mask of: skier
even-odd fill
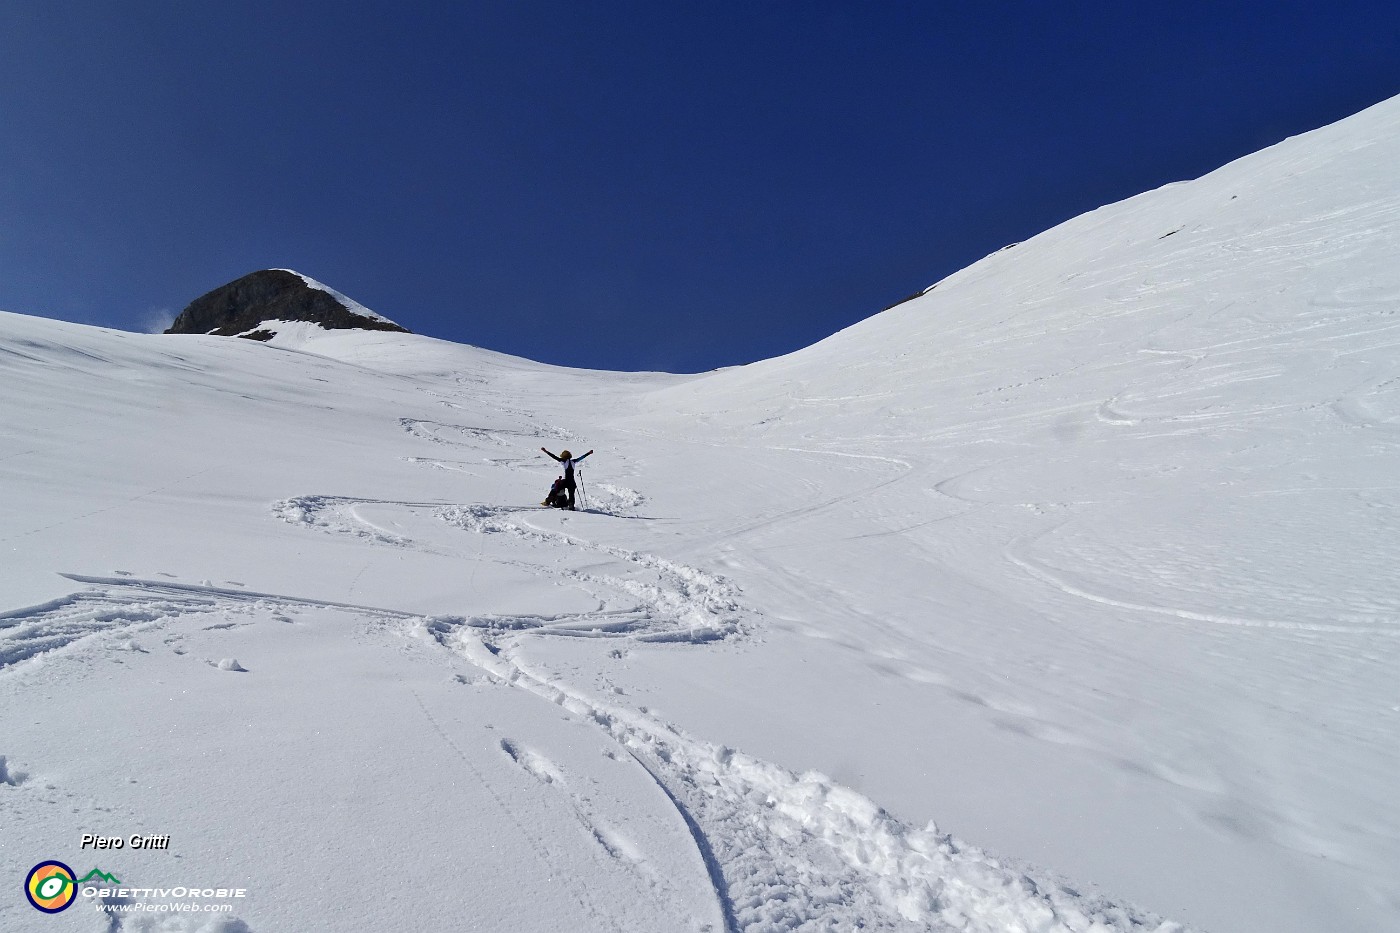
[[[555,455],[542,446],[540,450],[564,466],[564,489],[567,493],[567,508],[575,511],[575,494],[576,486],[574,474],[574,465],[593,453],[592,449],[575,459],[569,450],[563,450],[560,455]]]

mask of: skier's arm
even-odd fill
[[[545,447],[540,447],[541,451],[545,453],[553,459],[558,462],[562,462],[561,458],[548,451]]]
[[[582,455],[578,457],[574,458],[575,462],[581,461],[593,453],[594,451],[590,449],[589,451]]]

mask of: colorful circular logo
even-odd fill
[[[33,907],[45,913],[57,913],[69,907],[75,898],[77,891],[74,871],[66,864],[56,861],[47,861],[37,865],[30,870],[25,882],[26,896]]]

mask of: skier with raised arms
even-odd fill
[[[541,451],[559,463],[564,467],[563,488],[567,495],[567,506],[562,506],[570,510],[575,510],[575,496],[576,484],[574,474],[574,466],[594,452],[590,450],[576,458],[566,449],[562,451],[560,455],[555,455],[542,446]]]

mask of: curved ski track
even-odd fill
[[[553,562],[510,560],[512,566],[584,588],[600,599],[598,611],[552,617],[528,615],[417,618],[408,630],[463,657],[494,678],[542,698],[597,726],[647,769],[686,824],[707,867],[729,931],[980,930],[1180,930],[1178,926],[1096,897],[1087,897],[1055,881],[996,860],[929,827],[919,830],[904,826],[867,799],[815,772],[801,775],[689,735],[647,713],[606,702],[530,668],[518,652],[519,639],[530,636],[607,637],[696,644],[743,632],[757,613],[741,604],[737,589],[719,576],[654,555],[600,544],[531,524],[526,510],[479,505],[400,503],[326,496],[304,496],[278,502],[273,509],[283,520],[390,546],[418,547],[412,540],[365,522],[354,513],[356,505],[397,506],[475,533],[511,536],[531,555],[557,548],[588,551],[624,563],[632,577],[569,570]]]
[[[1178,933],[1183,927],[1099,897],[1082,894],[1043,873],[1000,860],[928,827],[919,830],[903,825],[866,798],[818,773],[798,774],[688,734],[646,712],[599,699],[531,668],[518,650],[529,636],[615,638],[638,642],[701,644],[744,633],[759,614],[742,604],[738,589],[721,576],[648,553],[597,543],[530,523],[527,510],[436,502],[405,502],[313,495],[279,501],[272,509],[281,520],[316,532],[354,536],[367,544],[462,556],[469,551],[425,543],[360,517],[356,510],[367,506],[402,513],[406,524],[437,521],[459,530],[512,543],[498,563],[589,592],[598,605],[589,611],[551,616],[528,614],[429,617],[388,608],[327,602],[244,590],[130,578],[69,575],[88,589],[52,602],[0,615],[0,677],[41,655],[92,639],[118,639],[138,628],[160,628],[192,614],[290,610],[317,606],[348,609],[464,658],[491,678],[549,702],[588,723],[646,769],[683,822],[714,890],[717,913],[728,933],[799,931],[1147,931]],[[547,784],[548,770],[509,743],[501,748]],[[554,558],[569,556],[576,565],[581,551],[618,572],[573,569]],[[573,800],[579,820],[591,826],[586,806]],[[605,833],[594,831],[606,849]]]

